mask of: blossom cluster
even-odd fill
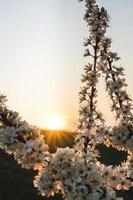
[[[37,186],[44,196],[54,195],[55,193],[62,192],[63,195],[65,200],[91,200],[89,199],[98,200],[102,199],[105,200],[115,200],[113,199],[121,200],[121,198],[116,198],[115,193],[110,187],[106,187],[106,184],[104,184],[100,174],[97,170],[97,169],[93,163],[91,157],[90,158],[86,167],[83,155],[78,153],[75,153],[74,149],[71,149],[67,147],[68,148],[62,149],[57,149],[57,153],[53,154],[52,159],[48,167],[45,169],[39,172],[34,181],[34,184],[36,188]]]
[[[6,98],[1,95],[0,98],[0,122],[1,126],[0,131],[0,148],[4,149],[7,153],[12,154],[13,154],[14,158],[24,167],[29,169],[30,168],[39,168],[45,164],[49,158],[48,146],[49,145],[45,144],[44,137],[38,128],[33,126],[29,124],[25,121],[22,121],[17,112],[10,111],[5,105],[4,103]]]

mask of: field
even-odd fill
[[[38,194],[38,191],[33,187],[33,183],[32,182],[36,173],[35,171],[22,169],[11,156],[6,155],[1,149],[0,154],[0,200],[31,200],[59,200],[63,199],[59,195],[54,197],[49,198],[45,198]],[[46,135],[46,140],[48,144],[49,142],[51,152],[54,152],[58,146],[60,147],[64,147],[68,145],[71,147],[73,145],[74,133],[66,132],[62,131],[57,133],[57,131],[47,131],[43,130],[44,134]],[[101,153],[101,157],[100,160],[105,163],[108,164],[117,164],[122,160],[126,158],[126,154],[117,151],[112,149],[108,149],[104,146],[100,146],[98,147]],[[118,195],[124,197],[124,200],[133,200],[133,191],[132,189],[129,191],[119,192]]]

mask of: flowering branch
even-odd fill
[[[84,56],[89,58],[89,63],[84,68],[84,73],[82,76],[82,87],[79,93],[80,98],[80,115],[79,124],[75,141],[75,146],[72,148],[57,149],[55,153],[51,154],[47,144],[45,144],[45,139],[41,132],[37,127],[30,125],[25,121],[23,121],[17,112],[9,110],[5,103],[6,103],[6,97],[1,95],[0,98],[0,148],[4,149],[7,153],[12,154],[17,161],[24,168],[38,170],[38,174],[35,178],[34,185],[40,191],[42,195],[48,197],[57,193],[62,193],[65,200],[122,200],[122,198],[117,198],[114,190],[128,189],[132,186],[133,172],[133,121],[131,100],[128,96],[125,89],[126,85],[123,75],[123,68],[119,68],[113,63],[120,59],[119,58],[116,53],[110,52],[111,40],[105,36],[109,23],[109,17],[106,10],[103,7],[99,8],[95,0],[84,0],[86,8],[86,12],[84,18],[89,28],[89,37],[85,40],[84,45],[87,49],[85,51]],[[107,127],[101,113],[97,109],[97,86],[98,80],[102,73],[105,75],[106,85],[107,90],[113,103],[112,110],[115,110],[117,114],[117,119],[120,119],[120,124],[111,128]],[[104,143],[107,146],[112,146],[118,149],[127,151],[128,153],[127,161],[115,167],[111,166],[106,166],[97,161],[98,154],[96,148],[96,144]]]
[[[86,50],[85,56],[90,56],[94,58],[94,63],[84,66],[85,74],[83,77],[82,81],[84,85],[80,92],[80,103],[84,106],[81,106],[80,114],[79,129],[78,128],[79,135],[77,136],[79,144],[78,149],[82,142],[84,138],[84,144],[85,160],[90,152],[90,145],[93,157],[97,160],[96,157],[97,156],[96,145],[100,143],[103,143],[108,146],[112,146],[115,148],[122,150],[126,150],[128,154],[127,162],[113,168],[102,165],[99,166],[99,162],[97,162],[98,169],[109,172],[107,178],[103,172],[103,176],[106,180],[105,182],[110,186],[116,189],[128,188],[132,186],[132,182],[130,181],[130,177],[133,173],[131,170],[132,166],[133,152],[131,145],[133,145],[133,120],[131,99],[129,98],[125,89],[127,85],[125,82],[125,78],[123,78],[123,68],[117,66],[113,63],[120,59],[117,54],[110,51],[111,43],[111,39],[106,37],[106,31],[109,25],[109,17],[106,11],[103,7],[100,10],[95,1],[89,0],[85,0],[86,4],[87,10],[84,18],[90,28],[90,35],[88,39],[86,39],[85,46],[89,46],[89,49]],[[120,121],[120,125],[113,127],[110,131],[110,127],[105,126],[103,118],[100,112],[99,117],[95,117],[95,114],[98,113],[96,109],[97,109],[96,102],[93,101],[96,96],[97,91],[96,88],[96,84],[101,74],[104,74],[106,78],[106,89],[113,103],[112,107],[112,111],[115,110],[116,112],[116,118]],[[94,56],[89,50],[94,48]],[[125,168],[122,178],[119,178],[121,173]],[[110,169],[112,169],[114,173],[110,173]],[[90,98],[86,100],[87,94]],[[103,123],[99,124],[98,119]],[[115,174],[115,181],[113,181],[114,174]],[[90,73],[92,79],[90,79]],[[94,76],[91,75],[94,73]]]

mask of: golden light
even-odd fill
[[[53,130],[61,130],[65,128],[65,119],[63,117],[59,116],[51,116],[53,117],[49,117],[47,120],[47,124],[46,125],[48,129]]]

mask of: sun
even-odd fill
[[[61,130],[65,128],[65,119],[63,117],[59,116],[52,116],[48,118],[47,119],[47,124],[46,125],[49,130]]]

